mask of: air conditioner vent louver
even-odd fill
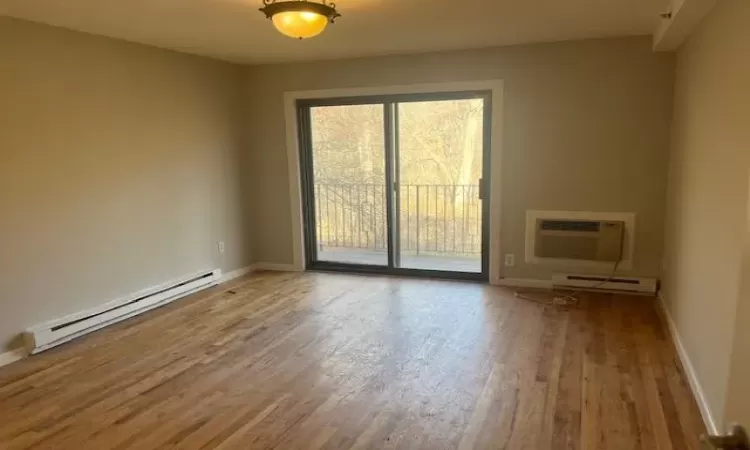
[[[542,220],[540,228],[545,231],[571,231],[594,232],[599,232],[601,222],[597,221],[583,221],[561,220]]]

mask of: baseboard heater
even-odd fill
[[[109,325],[126,319],[166,304],[185,296],[219,283],[221,275],[221,271],[217,269],[204,271],[146,289],[122,298],[117,299],[102,305],[73,314],[27,329],[23,334],[24,341],[27,351],[31,354],[38,353]]]
[[[556,274],[552,276],[553,288],[588,290],[611,291],[655,295],[657,291],[657,280],[653,278],[629,277],[624,277],[616,276],[612,277],[593,275],[567,274]]]

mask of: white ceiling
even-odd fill
[[[258,9],[262,0],[0,0],[0,14],[28,20],[229,61],[253,64],[485,47],[511,44],[650,34],[656,27],[658,15],[665,8],[666,0],[339,0],[337,7],[342,16],[320,36],[309,40],[297,41],[279,34]]]

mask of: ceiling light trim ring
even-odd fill
[[[264,7],[258,9],[265,14],[268,19],[271,19],[274,15],[285,12],[309,12],[318,14],[327,18],[330,23],[334,23],[335,19],[342,16],[335,9],[335,3],[326,3],[325,0],[321,3],[304,0],[288,0],[284,1],[268,0],[263,0]]]

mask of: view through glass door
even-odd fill
[[[399,191],[398,211],[399,251],[398,266],[404,268],[477,273],[482,272],[482,202],[479,189],[483,166],[483,99],[457,99],[453,100],[411,102],[396,104],[397,118],[398,156],[396,160]]]
[[[383,104],[367,105],[326,106],[310,108],[310,132],[312,147],[314,205],[315,209],[315,245],[318,260],[322,261],[359,264],[388,265],[386,194],[385,142]]]
[[[486,222],[488,202],[481,182],[486,178],[489,113],[489,95],[482,93],[445,94],[311,101],[299,103],[300,138],[308,268],[406,273],[431,273],[468,278],[487,278]]]

